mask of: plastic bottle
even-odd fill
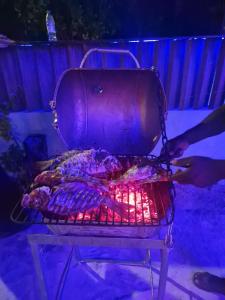
[[[53,17],[50,11],[48,10],[46,14],[46,26],[48,34],[48,40],[51,41],[57,41],[56,31],[55,26],[55,22]]]

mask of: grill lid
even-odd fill
[[[161,134],[160,129],[159,103],[165,100],[160,98],[162,87],[157,74],[154,68],[148,69],[85,69],[80,68],[76,69],[70,69],[64,72],[59,80],[55,92],[54,101],[55,117],[57,114],[57,126],[61,136],[70,149],[104,148],[113,154],[132,155],[146,155],[152,151],[158,140]]]

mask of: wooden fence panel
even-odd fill
[[[49,102],[52,98],[56,84],[62,72],[69,68],[78,68],[82,59],[84,54],[91,48],[105,48],[126,49],[132,52],[136,56],[140,63],[142,68],[147,68],[154,66],[158,68],[161,80],[164,86],[168,102],[169,109],[196,109],[215,108],[224,103],[225,91],[225,41],[223,36],[209,37],[179,38],[160,39],[89,42],[62,42],[50,43],[18,44],[4,49],[0,49],[0,101],[11,101],[13,104],[13,111],[17,111],[26,110],[31,111],[39,109],[45,110],[49,109]],[[130,58],[123,55],[93,53],[87,60],[85,68],[134,68],[135,65]]]

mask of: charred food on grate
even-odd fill
[[[167,180],[165,170],[161,168],[157,168],[153,165],[142,165],[147,163],[147,160],[118,158],[111,155],[105,150],[97,150],[91,149],[83,151],[71,151],[67,152],[53,160],[49,161],[48,165],[48,169],[40,173],[34,180],[30,194],[25,194],[22,201],[22,206],[38,209],[39,211],[51,213],[58,216],[69,216],[72,214],[86,211],[104,205],[110,208],[121,216],[127,213],[127,212],[132,205],[120,202],[113,198],[110,192],[112,186],[121,185],[127,186],[131,183],[144,184],[142,183],[153,182],[163,180]]]

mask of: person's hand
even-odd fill
[[[168,154],[170,159],[174,158],[181,157],[186,149],[189,147],[189,144],[187,140],[182,136],[178,136],[178,137],[172,139],[167,142],[166,146],[167,148],[167,152],[164,146],[163,148],[162,148],[160,156],[163,157],[167,155]]]
[[[204,187],[212,185],[224,178],[224,174],[225,162],[224,160],[216,160],[206,157],[196,156],[188,157],[177,160],[173,160],[172,163],[175,166],[186,168],[182,170],[181,169],[176,172],[172,177],[172,179],[182,184],[191,184],[200,187]]]

